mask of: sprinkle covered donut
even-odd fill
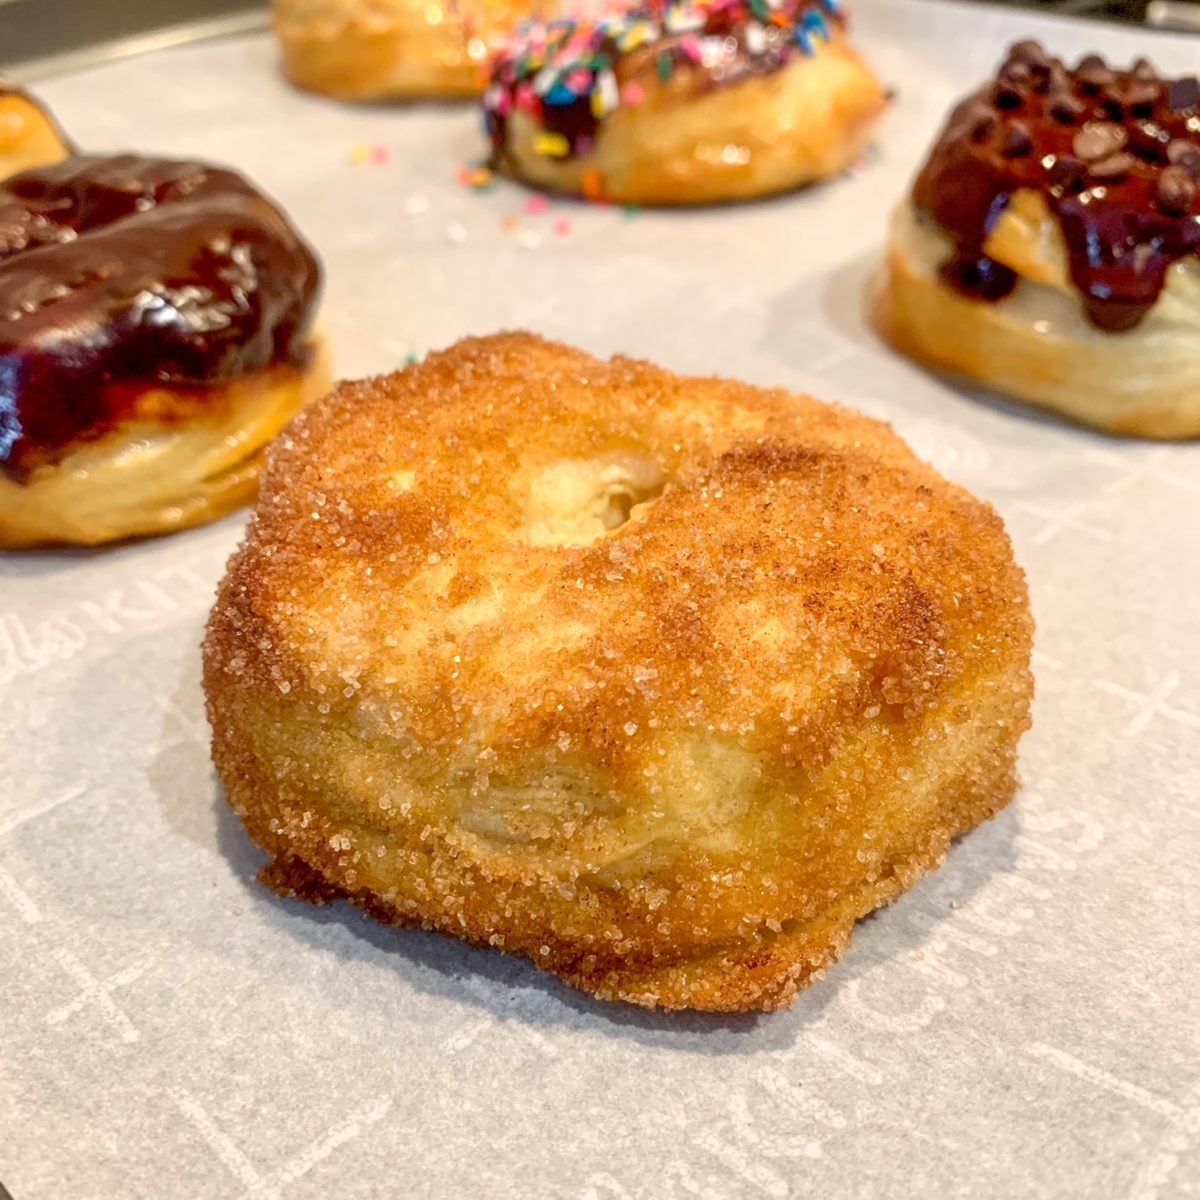
[[[273,861],[265,876],[277,888],[319,901],[344,896],[383,921],[429,928],[518,954],[597,996],[654,1007],[730,1010],[778,1009],[847,947],[855,920],[897,896],[942,859],[952,839],[999,811],[1014,795],[1016,745],[1029,720],[1031,623],[1024,582],[997,514],[918,460],[885,425],[811,399],[717,379],[685,378],[628,358],[603,361],[527,334],[468,340],[390,377],[342,385],[299,417],[275,445],[248,537],[231,562],[208,627],[203,660],[215,762],[233,808]]]
[[[593,20],[574,18],[524,26],[495,63],[483,103],[494,167],[545,189],[624,203],[686,205],[746,199],[786,190],[840,173],[857,156],[886,101],[880,86],[848,43],[843,13],[835,0],[671,0],[643,4]]]

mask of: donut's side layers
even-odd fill
[[[96,545],[126,538],[169,533],[214,520],[253,499],[268,444],[297,412],[327,392],[331,383],[330,356],[323,340],[317,339],[302,369],[285,364],[255,371],[234,382],[205,389],[202,403],[178,396],[167,387],[148,388],[139,396],[134,415],[101,439],[80,443],[59,463],[36,470],[28,480],[18,482],[0,473],[0,548],[18,549],[61,544]]]
[[[986,679],[928,716],[932,724],[954,724],[954,710],[971,704],[973,719],[914,767],[897,766],[897,775],[864,778],[862,796],[874,804],[868,864],[856,860],[863,853],[857,831],[800,849],[810,859],[775,912],[794,911],[796,917],[747,918],[736,936],[682,952],[654,932],[664,922],[728,925],[725,906],[743,904],[748,912],[770,909],[770,900],[754,893],[754,873],[737,856],[691,855],[641,879],[610,882],[534,871],[519,875],[485,861],[439,828],[413,824],[384,829],[354,819],[372,802],[349,782],[389,768],[385,757],[363,756],[342,736],[337,770],[312,774],[313,757],[330,749],[328,734],[284,697],[261,708],[256,697],[232,695],[227,681],[209,682],[216,759],[231,803],[251,836],[274,859],[262,876],[274,889],[319,903],[342,897],[389,924],[430,929],[524,955],[538,966],[601,998],[660,1008],[736,1011],[781,1009],[848,948],[856,920],[891,902],[942,861],[952,839],[995,815],[1015,795],[1015,746],[1027,723],[1028,673],[1017,652],[1002,675]],[[837,797],[814,795],[810,800],[817,823],[838,807]],[[734,888],[706,887],[704,881],[737,877]],[[307,782],[292,783],[289,771]]]
[[[875,323],[896,348],[916,360],[1111,433],[1159,439],[1182,439],[1200,436],[1200,358],[1194,350],[1200,338],[1200,265],[1187,260],[1171,267],[1166,288],[1148,317],[1135,329],[1115,334],[1087,323],[1076,296],[1063,278],[1062,251],[1048,255],[1045,222],[1031,225],[1019,216],[1007,217],[989,246],[998,258],[1024,271],[1012,297],[990,303],[964,297],[943,283],[938,270],[951,253],[947,240],[917,216],[906,202],[893,217],[884,280],[875,301]]]
[[[386,6],[364,0],[274,0],[274,25],[281,45],[285,75],[297,87],[343,100],[359,102],[411,98],[467,98],[480,95],[486,82],[488,50],[520,21],[536,15],[538,4],[508,4],[500,0],[465,0],[460,4],[428,4],[413,0],[394,0]]]

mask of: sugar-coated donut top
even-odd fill
[[[542,129],[534,148],[552,159],[589,153],[601,122],[621,107],[636,107],[645,98],[646,86],[669,82],[678,72],[704,88],[725,84],[778,69],[797,55],[812,55],[844,21],[839,0],[650,0],[596,19],[572,18],[525,25],[495,62],[483,102],[487,129],[496,153],[503,152],[509,116],[515,111],[527,113]]]
[[[18,480],[40,465],[57,461],[77,442],[101,435],[122,419],[141,390],[160,385],[182,390],[209,387],[276,363],[301,364],[319,292],[320,270],[315,256],[277,207],[235,172],[200,164],[123,155],[109,158],[76,156],[57,165],[24,172],[0,183],[0,468]]]
[[[868,723],[916,717],[986,671],[997,638],[1027,645],[1030,630],[1022,577],[996,513],[926,467],[885,425],[812,399],[716,379],[686,378],[628,358],[605,361],[525,334],[466,341],[392,376],[345,384],[304,412],[274,445],[245,545],[231,563],[210,632],[225,671],[245,675],[238,685],[310,706],[316,720],[397,746],[414,774],[450,778],[484,760],[497,774],[555,769],[585,756],[634,791],[654,785],[642,769],[660,739],[695,736],[761,746],[815,770]]]
[[[1168,81],[1143,59],[1126,71],[1112,68],[1096,55],[1088,55],[1071,70],[1033,41],[1014,45],[995,80],[956,108],[914,187],[913,205],[952,237],[956,249],[941,273],[951,286],[977,299],[998,300],[1009,294],[1018,282],[1015,272],[985,255],[984,244],[1014,193],[1025,189],[1040,193],[1057,219],[1069,260],[1070,275],[1093,325],[1115,332],[1136,326],[1157,301],[1172,263],[1200,253],[1200,81],[1194,76]]]

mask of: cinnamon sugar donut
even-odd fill
[[[649,205],[689,205],[748,199],[787,190],[840,173],[857,157],[886,101],[880,85],[849,44],[838,0],[649,0],[594,20],[579,17],[523,27],[495,65],[483,102],[495,168],[538,187],[602,200]]]
[[[296,86],[344,100],[359,101],[430,97],[472,97],[480,94],[486,81],[488,53],[522,20],[537,14],[540,6],[533,0],[273,0],[274,23],[283,53],[285,74]]]
[[[0,183],[0,549],[63,543],[90,544],[182,528],[223,515],[252,496],[264,446],[298,409],[326,388],[330,373],[325,353],[311,333],[320,280],[318,261],[278,208],[236,173],[208,165],[125,156],[72,156],[59,163],[22,172]]]
[[[250,529],[221,586],[203,650],[214,759],[233,808],[273,861],[268,881],[316,901],[342,895],[384,921],[426,927],[519,954],[592,994],[653,1007],[740,1010],[780,1008],[847,947],[855,919],[892,900],[942,860],[952,838],[996,813],[1013,797],[1016,743],[1029,722],[1031,624],[1024,581],[997,513],[927,467],[883,424],[808,398],[711,378],[685,378],[628,358],[605,361],[522,333],[467,340],[393,376],[342,385],[299,417],[274,447]]]
[[[995,79],[956,108],[892,225],[885,282],[877,304],[877,324],[899,349],[914,358],[1112,433],[1170,439],[1200,435],[1200,79],[1162,79],[1146,61],[1119,71],[1092,54],[1070,69],[1033,42],[1015,45]]]

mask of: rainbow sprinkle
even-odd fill
[[[562,160],[592,150],[600,124],[621,107],[633,107],[645,102],[647,86],[666,86],[680,72],[706,71],[715,83],[730,84],[784,67],[795,55],[814,56],[845,22],[839,0],[638,0],[631,8],[590,19],[567,18],[522,26],[495,63],[483,99],[486,127],[497,158],[505,153],[508,119],[515,110],[526,113],[534,122],[533,149],[545,157]],[[650,49],[643,62],[631,62],[622,56]],[[586,187],[585,196],[600,198],[603,188]]]
[[[352,165],[362,165],[368,163],[372,165],[384,165],[391,161],[391,151],[381,144],[356,141],[351,146],[347,154],[347,161]]]

